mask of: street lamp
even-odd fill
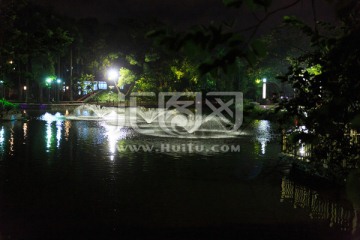
[[[24,92],[23,93],[23,100],[24,98],[26,103],[27,101],[27,96],[26,98],[27,94],[26,96],[27,87],[25,84],[23,87]]]
[[[57,95],[57,100],[59,103],[60,99],[59,95],[60,93],[60,84],[62,83],[61,79],[58,79],[56,80],[57,84],[57,91],[56,89]]]
[[[4,82],[3,80],[0,80],[0,82],[2,89],[2,98],[5,99],[5,95]]]
[[[119,76],[118,71],[114,69],[109,69],[108,72],[108,80],[114,81],[115,83],[115,81]]]
[[[107,74],[108,76],[108,80],[113,81],[114,81],[114,84],[117,90],[119,99],[120,99],[121,95],[120,97],[120,91],[118,86],[116,80],[118,80],[119,76],[119,71],[114,69],[109,69]]]
[[[50,85],[53,79],[51,77],[47,77],[49,78],[46,78],[46,81],[47,85]]]
[[[262,98],[265,99],[266,99],[266,87],[267,79],[265,78],[262,79],[263,84],[262,93]]]
[[[52,77],[48,77],[45,79],[46,85],[48,88],[48,102],[50,102],[50,96],[51,88],[51,84],[53,80],[53,78]]]

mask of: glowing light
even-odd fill
[[[57,148],[59,148],[60,144],[61,136],[62,126],[62,122],[60,121],[56,121],[56,125],[57,131],[56,135],[57,143]]]
[[[260,143],[261,145],[261,153],[264,155],[266,152],[266,140],[262,139]]]
[[[65,121],[65,125],[64,123],[65,127],[65,140],[68,141],[70,133],[71,123],[70,121]]]
[[[23,88],[25,92],[27,90],[27,86],[25,86]]]
[[[267,142],[270,141],[271,137],[270,130],[270,122],[266,120],[260,120],[262,121],[257,121],[258,125],[256,135],[257,133],[257,139],[259,142],[261,146],[261,154],[265,155],[266,151]]]
[[[27,137],[28,127],[28,126],[26,122],[23,124],[23,129],[24,139],[25,141]]]
[[[300,157],[301,156],[305,156],[306,153],[305,146],[306,145],[302,144],[299,150]]]
[[[57,79],[56,82],[59,84],[62,82],[61,79]]]
[[[46,83],[50,84],[52,82],[52,78],[48,77],[47,79],[46,77]]]
[[[260,79],[256,79],[255,82],[256,84],[260,84],[261,82],[261,80]]]
[[[49,113],[46,113],[40,117],[40,120],[46,121],[47,122],[46,127],[46,144],[47,152],[48,152],[51,146],[52,136],[52,130],[51,126],[52,122],[56,121],[57,133],[56,137],[57,139],[57,147],[59,147],[61,136],[61,121],[59,120],[62,120],[64,116],[62,116],[58,111],[57,113],[53,115]]]
[[[115,80],[117,79],[119,75],[117,70],[113,69],[110,69],[108,72],[108,79],[111,80]]]
[[[299,126],[299,130],[302,132],[307,133],[310,131],[305,127],[307,126],[301,125],[303,126]]]
[[[11,132],[9,141],[10,145],[10,155],[13,155],[14,151],[14,134],[13,129]]]
[[[262,98],[265,99],[266,99],[266,82],[267,81],[263,82],[262,93]]]
[[[118,126],[114,126],[106,124],[102,125],[104,126],[106,130],[106,134],[108,141],[110,156],[110,160],[113,162],[116,151],[116,147],[119,140],[125,138],[127,134],[122,128]]]
[[[5,133],[3,125],[0,131],[0,145],[2,146],[5,140],[4,136],[5,134],[3,133]]]
[[[52,131],[51,126],[51,121],[48,121],[46,125],[47,129],[46,127],[46,144],[47,152],[48,152],[51,146]]]
[[[40,117],[40,121],[41,120],[48,122],[51,122],[63,119],[65,117],[58,112],[57,113],[53,115],[49,113],[46,113]]]

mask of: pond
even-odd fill
[[[0,122],[0,239],[7,239],[288,239],[350,239],[355,216],[352,206],[346,199],[329,190],[324,192],[291,176],[277,161],[281,148],[273,123],[265,120],[257,120],[243,126],[241,133],[230,138],[192,138],[168,137],[140,134],[129,126],[119,127],[107,121],[95,119],[82,119],[59,117],[35,110],[26,121]],[[66,115],[65,110],[60,116]]]

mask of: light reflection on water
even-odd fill
[[[261,154],[263,154],[263,156],[266,152],[266,148],[267,142],[269,142],[271,140],[270,127],[270,122],[267,120],[259,120],[258,123],[257,131],[256,136],[257,134],[257,140],[260,142],[261,146]],[[257,121],[256,122],[257,124]]]
[[[315,220],[326,221],[329,227],[337,227],[343,231],[349,231],[351,227],[351,224],[353,216],[353,212],[350,208],[346,208],[335,202],[322,196],[316,191],[299,184],[297,184],[285,177],[282,177],[280,202],[285,203],[291,203],[294,209],[300,208],[306,210],[309,218]]]
[[[23,136],[24,141],[26,141],[28,133],[28,126],[27,122],[24,122],[23,125],[23,132],[24,138]]]
[[[173,204],[186,212],[200,212],[194,194],[205,202],[204,206],[209,206],[227,221],[226,217],[221,215],[223,210],[233,217],[234,222],[238,221],[239,214],[250,210],[240,205],[247,205],[255,211],[254,215],[262,217],[267,215],[257,208],[277,208],[276,204],[264,200],[264,206],[258,203],[258,199],[263,199],[262,194],[257,193],[256,189],[264,189],[264,195],[270,192],[269,196],[277,195],[275,201],[282,201],[280,211],[307,209],[309,221],[319,222],[326,220],[333,228],[339,226],[345,231],[351,230],[350,222],[353,215],[351,211],[340,204],[326,198],[319,193],[296,184],[284,178],[268,190],[269,182],[260,187],[260,183],[255,183],[261,176],[262,171],[266,164],[277,156],[277,145],[273,132],[273,125],[268,121],[255,121],[249,130],[252,135],[235,137],[230,140],[218,139],[195,140],[164,138],[156,138],[149,136],[140,136],[128,128],[123,128],[101,121],[77,121],[65,120],[58,115],[54,118],[50,116],[46,117],[47,121],[37,121],[5,123],[0,127],[0,143],[1,157],[19,155],[26,148],[34,152],[38,160],[30,159],[41,166],[43,160],[54,156],[58,159],[57,163],[52,165],[55,173],[49,172],[50,177],[54,174],[55,178],[61,166],[67,166],[65,174],[75,175],[67,184],[71,185],[74,181],[86,187],[91,178],[97,179],[91,189],[97,184],[111,190],[111,197],[118,198],[112,201],[120,203],[116,207],[129,214],[124,206],[131,205],[133,200],[130,192],[135,192],[136,196],[144,194],[144,202],[136,197],[135,202],[145,203],[170,210],[162,205]],[[217,153],[200,154],[184,152],[151,153],[141,152],[118,152],[119,145],[134,144],[147,144],[151,145],[168,144],[181,145],[189,142],[211,146],[213,144],[238,144],[242,147],[240,153]],[[179,196],[183,201],[194,205],[193,209],[176,203]],[[48,174],[48,168],[44,167],[41,171],[37,169],[30,171],[29,175],[43,171]],[[220,221],[215,214],[209,216],[210,221]],[[223,203],[231,204],[217,205],[217,198],[224,199]],[[252,218],[254,222],[259,220],[250,213],[247,218]],[[153,191],[144,189],[148,186],[152,187],[153,182],[155,186]],[[99,208],[106,206],[100,205],[107,200],[99,199]],[[93,198],[97,201],[100,194],[94,194]],[[141,204],[140,210],[150,211]],[[213,193],[213,188],[225,194]],[[160,194],[164,199],[158,200],[156,194]],[[250,193],[243,189],[251,188]],[[40,151],[47,152],[42,156]],[[39,146],[34,147],[38,142]],[[235,210],[236,214],[232,215]]]
[[[46,124],[46,146],[47,152],[49,152],[51,148],[52,134],[52,122],[50,121],[49,120]]]
[[[62,132],[62,122],[60,121],[56,121],[56,130],[57,128],[56,135],[57,143],[56,147],[58,148],[60,147],[60,143]]]
[[[117,149],[116,147],[119,140],[126,137],[126,133],[124,132],[123,128],[120,127],[115,125],[109,125],[105,123],[102,124],[102,125],[105,129],[106,132],[105,133],[109,147],[110,155],[110,160],[113,161],[114,161],[116,150]]]
[[[2,126],[0,132],[0,145],[1,153],[5,152],[4,151],[5,134],[4,126]]]
[[[70,132],[71,125],[71,121],[67,120],[64,121],[65,132],[64,137],[65,135],[65,140],[67,141],[69,140]]]

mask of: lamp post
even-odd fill
[[[2,90],[2,96],[0,96],[4,99],[5,99],[5,95],[4,86],[4,81],[2,80],[0,80],[0,82]]]
[[[116,81],[119,77],[119,71],[114,69],[109,69],[108,72],[108,80],[113,81],[114,81],[115,88],[117,89],[118,95],[118,99],[120,99],[120,91]]]
[[[56,81],[57,85],[56,84],[57,88],[56,86],[57,90],[56,88],[57,96],[57,102],[61,101],[60,100],[60,84],[62,83],[61,79],[57,79]]]
[[[265,78],[262,79],[263,84],[262,91],[262,98],[265,99],[266,99],[266,87],[267,79]]]
[[[46,85],[48,88],[48,102],[50,102],[50,96],[51,88],[51,84],[53,79],[51,77],[47,77],[45,81],[46,81]]]
[[[25,102],[28,102],[26,91],[27,91],[27,86],[26,85],[23,87],[25,99]]]

